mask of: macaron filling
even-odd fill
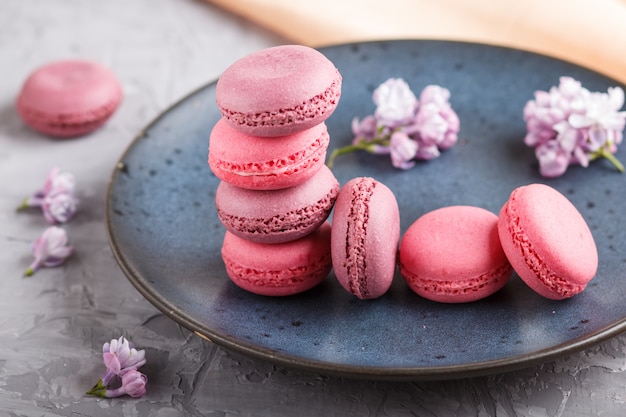
[[[580,285],[572,283],[563,277],[559,276],[550,269],[537,251],[527,237],[523,229],[520,225],[521,219],[515,208],[515,198],[520,189],[517,189],[512,192],[509,200],[505,205],[503,210],[507,220],[507,229],[512,239],[513,245],[520,251],[521,257],[527,267],[546,288],[564,298],[568,298],[583,291],[587,284]]]
[[[259,162],[236,162],[224,160],[216,160],[212,153],[209,153],[209,162],[212,167],[223,172],[245,177],[252,176],[263,176],[292,175],[306,170],[310,167],[316,165],[319,161],[324,159],[330,140],[328,133],[325,130],[322,135],[302,150],[293,153],[284,158],[280,158]]]
[[[450,280],[430,279],[413,273],[409,271],[401,265],[400,268],[402,276],[407,280],[411,288],[417,293],[421,295],[456,296],[462,296],[474,293],[482,292],[488,287],[498,287],[502,286],[507,282],[512,271],[512,267],[508,264],[505,264],[479,276],[465,279]]]
[[[349,291],[353,294],[360,298],[368,298],[369,294],[367,283],[366,239],[370,212],[370,201],[376,187],[377,182],[367,178],[361,178],[354,186],[351,190],[352,195],[350,208],[348,216],[345,246],[345,260],[344,264],[348,280]]]
[[[232,125],[236,127],[246,126],[251,128],[283,126],[302,123],[315,119],[333,111],[336,107],[341,95],[341,78],[338,73],[336,78],[326,90],[301,103],[288,108],[275,109],[270,111],[248,113],[231,110],[220,106],[223,117]]]
[[[287,269],[273,270],[269,269],[263,270],[256,268],[252,268],[243,264],[241,260],[235,260],[223,255],[223,258],[228,275],[239,285],[247,289],[256,288],[251,292],[260,293],[266,292],[269,289],[274,289],[279,288],[283,289],[294,286],[300,286],[304,283],[311,283],[311,287],[317,284],[329,274],[331,266],[330,254],[326,254],[306,265],[300,265]]]
[[[114,112],[117,108],[119,104],[119,100],[115,99],[99,108],[95,108],[87,112],[52,115],[29,107],[21,103],[19,109],[21,115],[28,120],[31,126],[37,130],[47,129],[58,132],[58,134],[65,134],[70,129],[77,132],[90,131],[94,130],[104,123]]]
[[[322,198],[309,206],[275,215],[269,218],[257,217],[259,218],[252,218],[227,214],[223,211],[218,209],[218,216],[222,223],[237,231],[241,234],[245,234],[253,236],[257,236],[281,234],[292,234],[297,231],[310,229],[321,223],[327,218],[331,211],[339,191],[338,186]]]

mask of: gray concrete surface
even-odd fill
[[[3,0],[0,4],[0,334],[0,416],[154,416],[454,416],[501,417],[622,416],[626,407],[626,335],[616,337],[588,350],[540,366],[513,372],[470,379],[433,382],[385,382],[347,379],[310,374],[242,356],[205,341],[176,324],[147,302],[127,281],[112,256],[105,233],[104,214],[106,186],[116,160],[138,132],[160,112],[192,90],[217,77],[232,61],[256,49],[284,42],[277,37],[199,0]],[[23,80],[36,67],[50,61],[69,57],[93,58],[110,67],[121,79],[126,96],[121,107],[104,128],[85,138],[58,142],[42,137],[23,126],[14,109],[14,101]],[[30,243],[48,226],[41,215],[14,212],[21,200],[40,186],[52,165],[75,173],[81,202],[79,214],[66,227],[77,253],[62,267],[38,271],[31,279],[21,277],[31,260]],[[148,363],[142,370],[149,376],[148,394],[141,398],[100,399],[83,395],[104,372],[101,355],[102,343],[123,334],[147,351]]]

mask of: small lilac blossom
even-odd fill
[[[31,276],[41,267],[55,267],[60,265],[73,253],[73,248],[68,245],[68,238],[65,230],[56,226],[51,226],[45,230],[43,234],[34,242],[32,250],[35,259],[25,272],[25,276]]]
[[[535,153],[540,165],[540,174],[547,178],[557,177],[563,174],[567,168],[570,156],[566,151],[559,147],[558,143],[554,141],[543,143],[536,148]]]
[[[73,195],[59,190],[56,190],[45,196],[41,205],[42,210],[45,218],[50,224],[60,224],[68,222],[75,214],[77,209],[77,201]]]
[[[546,177],[556,177],[565,173],[569,165],[576,164],[587,167],[591,161],[600,157],[606,158],[622,173],[625,168],[614,155],[618,146],[622,141],[626,118],[626,111],[620,111],[624,103],[624,91],[619,87],[608,88],[607,93],[591,92],[582,86],[580,82],[570,77],[560,77],[558,86],[552,87],[547,91],[535,91],[535,99],[528,102],[524,108],[524,119],[526,123],[527,131],[524,141],[528,146],[535,147],[541,174]]]
[[[375,112],[375,116],[378,123],[388,126],[392,128],[409,122],[414,116],[415,110],[418,104],[417,98],[403,79],[397,78],[390,78],[378,87],[373,94],[373,100],[377,107]]]
[[[390,155],[393,166],[400,169],[408,169],[414,166],[415,164],[414,158],[418,150],[418,145],[416,141],[412,139],[405,133],[401,131],[399,131],[392,134],[390,140]]]
[[[66,193],[74,196],[76,183],[73,174],[66,172],[61,172],[58,167],[53,167],[49,173],[41,189],[37,190],[32,196],[26,198],[18,209],[22,209],[28,207],[40,207],[43,203],[46,196],[52,193]]]
[[[583,112],[571,114],[568,120],[571,126],[577,129],[588,129],[588,142],[590,149],[594,151],[600,148],[607,142],[613,145],[619,145],[622,141],[626,118],[626,111],[619,112],[624,103],[624,91],[619,87],[609,88],[607,94],[597,93],[592,93],[587,96],[587,105]]]
[[[118,388],[110,390],[106,390],[104,397],[109,398],[115,398],[124,395],[128,395],[134,398],[139,398],[146,394],[147,390],[146,388],[147,380],[147,376],[144,374],[134,369],[127,369],[121,375],[121,386]]]
[[[354,143],[358,142],[362,140],[369,142],[375,139],[377,135],[377,120],[373,115],[369,115],[360,121],[355,117],[352,122],[352,132],[354,136]]]
[[[436,144],[428,145],[424,144],[420,146],[416,154],[415,158],[422,160],[429,160],[434,159],[440,156],[440,151]]]
[[[459,119],[449,103],[450,93],[446,88],[430,84],[424,88],[418,100],[405,81],[399,78],[391,78],[375,89],[372,98],[377,107],[373,115],[368,115],[360,121],[356,117],[352,122],[352,130],[354,137],[351,145],[333,150],[327,164],[331,168],[336,157],[353,151],[362,150],[376,154],[389,154],[394,167],[401,169],[408,169],[414,166],[416,160],[427,160],[439,157],[440,151],[450,148],[457,142],[460,125]]]
[[[148,378],[137,370],[146,363],[145,350],[138,350],[124,336],[119,337],[103,344],[103,361],[107,369],[105,373],[86,394],[107,397],[114,397],[126,394],[136,397],[141,396],[145,394],[145,385]],[[113,390],[110,390],[112,382],[116,382],[119,386],[120,379],[122,386]]]
[[[439,149],[447,149],[453,146],[458,140],[457,136],[460,129],[460,121],[457,115],[453,110],[449,102],[450,94],[449,90],[436,85],[428,85],[422,92],[420,96],[421,105],[416,117],[416,123],[419,127],[422,141],[427,142],[432,139]]]
[[[387,129],[383,126],[379,127],[376,118],[372,115],[369,115],[359,122],[358,118],[354,118],[352,124],[352,131],[354,136],[353,143],[354,146],[358,146],[363,143],[371,144],[369,151],[376,154],[389,154],[389,150],[387,146],[377,144],[376,138]]]
[[[50,172],[47,178],[41,191],[40,191],[43,195],[47,195],[54,190],[59,191],[61,190],[65,192],[72,193],[74,192],[76,183],[74,175],[68,172],[61,172],[58,167],[54,167]]]
[[[47,177],[42,188],[29,197],[25,198],[21,205],[18,207],[18,211],[33,207],[41,208],[47,221],[52,224],[59,224],[67,222],[73,217],[76,212],[78,201],[75,195],[75,187],[76,183],[73,174],[65,172],[61,172],[56,166],[50,172]]]
[[[103,358],[107,371],[102,379],[106,385],[115,375],[120,375],[122,371],[132,368],[138,369],[146,363],[145,355],[145,351],[135,349],[129,341],[122,336],[118,339],[113,339],[109,342],[103,345]]]
[[[123,370],[120,376],[121,380],[121,385],[117,388],[110,389],[100,381],[86,394],[107,398],[116,398],[124,395],[128,395],[134,398],[138,398],[146,394],[147,390],[146,387],[148,380],[146,375],[133,368]]]

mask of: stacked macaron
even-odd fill
[[[339,184],[332,173],[324,164],[330,139],[325,122],[335,109],[340,98],[342,77],[336,67],[318,50],[298,45],[285,45],[258,51],[235,62],[222,74],[216,86],[216,101],[222,115],[210,134],[208,162],[213,173],[221,180],[215,199],[219,219],[226,229],[222,252],[227,274],[235,284],[253,293],[265,295],[291,295],[310,289],[325,279],[331,268],[330,239],[330,225],[327,221],[339,192]]]

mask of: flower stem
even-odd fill
[[[351,152],[360,150],[364,150],[365,148],[363,145],[359,144],[355,145],[350,145],[345,147],[339,148],[334,149],[329,158],[327,164],[328,168],[332,168],[332,167],[337,156],[343,155]]]
[[[625,169],[623,165],[614,155],[614,154],[604,148],[603,147],[599,155],[609,160],[616,168],[620,173],[624,173]]]
[[[337,156],[343,155],[351,152],[364,150],[374,154],[374,150],[377,145],[384,146],[388,146],[389,142],[388,138],[375,138],[375,139],[368,141],[364,139],[361,140],[355,144],[349,145],[341,148],[337,148],[333,151],[329,157],[327,164],[328,168],[332,168],[332,167]]]

